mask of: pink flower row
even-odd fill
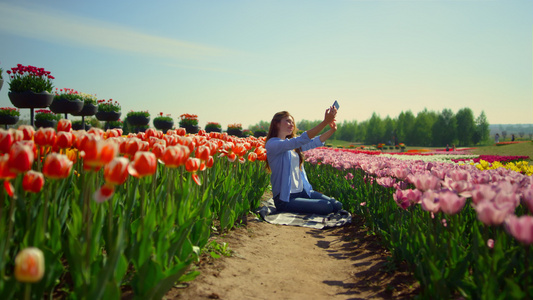
[[[504,225],[508,232],[521,242],[525,244],[533,244],[533,216],[515,216],[515,211],[518,206],[525,205],[533,214],[533,177],[503,168],[482,171],[471,165],[457,165],[441,162],[405,161],[393,158],[374,155],[360,154],[344,151],[334,151],[326,149],[315,149],[306,152],[306,160],[311,163],[319,163],[328,164],[340,170],[360,169],[369,174],[375,176],[377,183],[385,187],[395,188],[394,199],[401,208],[406,209],[413,205],[419,204],[425,210],[435,214],[441,211],[446,214],[451,215],[459,213],[463,209],[469,209],[471,206],[465,206],[467,198],[471,198],[473,207],[479,220],[488,226],[495,226]],[[346,178],[351,178],[349,173]]]

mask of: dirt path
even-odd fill
[[[347,226],[332,229],[318,230],[302,227],[274,225],[254,220],[247,225],[233,230],[228,234],[215,238],[219,244],[226,242],[233,252],[232,256],[213,259],[206,255],[198,266],[201,274],[185,288],[176,288],[167,293],[167,299],[336,299],[411,299],[416,293],[415,280],[405,272],[397,271],[385,273],[387,253],[379,247],[374,237],[366,234],[357,221]]]

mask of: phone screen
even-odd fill
[[[338,110],[340,106],[339,105],[338,101],[336,99],[333,105],[337,110]]]

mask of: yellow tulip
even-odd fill
[[[41,280],[44,274],[45,268],[44,257],[43,253],[40,249],[31,247],[23,249],[19,252],[15,258],[15,270],[14,274],[16,279],[20,282],[33,283],[37,282]]]

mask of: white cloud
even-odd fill
[[[123,26],[99,20],[53,12],[45,12],[35,9],[29,9],[0,2],[0,31],[20,36],[72,45],[86,46],[116,50],[177,59],[199,59],[227,55],[232,51],[165,37],[146,34]]]

